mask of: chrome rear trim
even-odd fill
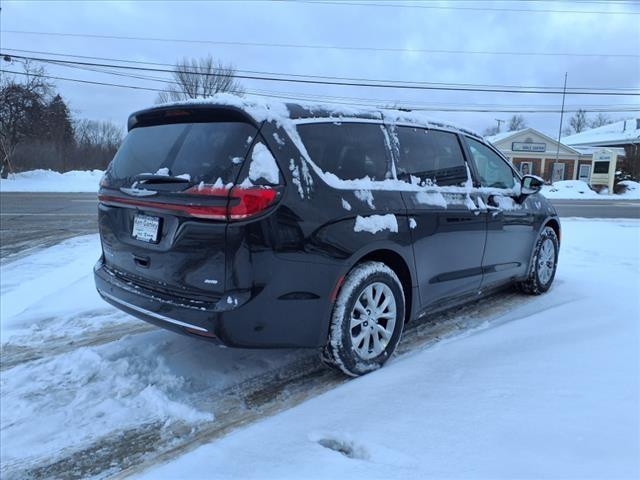
[[[199,331],[208,332],[208,330],[198,326],[170,318],[165,316],[148,310],[132,304],[122,300],[112,295],[107,293],[102,290],[99,290],[99,293],[103,296],[111,300],[128,308],[139,312],[144,314],[167,322],[197,330]]]

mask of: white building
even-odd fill
[[[505,155],[513,164],[516,168],[524,174],[530,173],[542,177],[548,182],[579,179],[589,182],[591,174],[591,168],[593,149],[574,148],[563,143],[558,144],[556,140],[532,128],[528,128],[520,130],[502,133],[484,138],[489,141]]]

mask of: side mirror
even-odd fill
[[[521,187],[521,195],[531,195],[539,192],[542,188],[544,184],[544,180],[540,177],[533,175],[526,175],[522,178]]]

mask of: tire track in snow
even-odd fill
[[[5,471],[5,478],[69,478],[106,477],[125,478],[160,463],[166,462],[225,435],[234,430],[293,407],[351,379],[326,368],[320,362],[316,351],[311,350],[287,365],[267,371],[221,390],[209,390],[185,399],[188,403],[197,404],[198,409],[215,413],[215,420],[194,426],[178,422],[168,425],[157,422],[140,425],[128,430],[112,432],[82,449],[74,451],[54,461],[21,467],[16,465],[9,471]],[[398,351],[399,357],[431,346],[443,340],[470,333],[480,328],[488,328],[522,317],[522,312],[510,312],[534,301],[536,297],[531,297],[507,290],[469,305],[425,317],[408,324]]]

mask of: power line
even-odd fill
[[[446,102],[419,102],[404,100],[397,100],[364,97],[342,96],[307,93],[283,92],[278,91],[249,89],[247,93],[266,96],[274,96],[278,98],[291,98],[324,102],[346,101],[355,102],[362,102],[362,104],[381,105],[394,105],[399,106],[410,105],[416,108],[425,106],[428,107],[462,107],[467,105],[465,104]],[[144,75],[140,75],[117,72],[90,67],[67,65],[61,65],[71,68],[129,78],[159,82],[166,84],[182,85],[179,82],[169,79]],[[487,108],[494,107],[510,107],[516,109],[523,109],[530,108],[532,105],[502,104],[485,104],[474,102],[474,107],[483,107]],[[633,109],[640,108],[640,106],[635,104],[609,104],[608,107],[631,108]],[[581,105],[578,107],[587,110],[603,108],[603,105]],[[537,108],[546,108],[556,107],[556,105],[536,105]]]
[[[251,89],[246,92],[257,95],[268,95],[272,96],[276,95],[279,97],[332,102],[345,100],[349,101],[364,102],[371,104],[382,105],[396,105],[400,106],[407,105],[436,107],[434,106],[463,107],[465,104],[447,102],[414,102],[414,101],[382,99],[378,98],[328,95],[308,93],[278,92],[276,91]],[[182,85],[181,83],[170,79],[151,76],[117,72],[99,68],[73,65],[59,64],[61,66],[87,71],[102,73],[122,77],[159,82],[166,84]],[[481,107],[507,107],[523,109],[531,107],[531,105],[503,104],[483,104],[474,102],[474,106]],[[640,106],[633,104],[615,104],[611,107],[630,108],[640,108]],[[579,105],[580,108],[588,110],[592,108],[602,108],[602,105]],[[535,105],[539,108],[548,107],[556,107],[555,103],[554,105]]]
[[[327,50],[366,51],[401,53],[459,54],[489,55],[526,56],[550,56],[589,57],[627,58],[640,58],[639,54],[619,53],[587,53],[543,52],[496,51],[478,50],[434,49],[410,48],[355,46],[308,44],[252,42],[245,42],[214,40],[204,40],[169,38],[94,34],[59,32],[44,32],[13,30],[3,30],[4,33],[31,35],[59,36],[81,38],[111,39],[133,41],[147,41],[194,44],[213,44],[217,45],[270,48],[320,49]]]
[[[324,5],[347,6],[397,8],[407,8],[431,10],[456,10],[469,11],[492,12],[516,12],[539,13],[560,13],[583,14],[598,14],[623,15],[628,14],[635,15],[640,14],[640,12],[608,11],[578,10],[540,9],[527,9],[507,7],[489,7],[485,6],[479,7],[444,5],[407,4],[397,3],[392,4],[365,2],[334,1],[318,0],[295,0],[295,2],[291,2],[291,0],[271,0],[274,1],[288,3],[298,3]]]
[[[562,90],[553,90],[543,91],[519,88],[507,89],[502,88],[498,89],[493,88],[423,85],[413,85],[393,83],[355,82],[336,80],[327,80],[300,78],[277,78],[272,76],[235,74],[234,77],[240,79],[308,84],[378,88],[387,88],[417,90],[431,90],[477,92],[536,94],[562,94]],[[150,67],[140,67],[100,63],[75,61],[14,55],[15,58],[53,64],[66,64],[115,68],[119,69],[171,73],[182,73],[204,75],[204,73],[174,69],[170,70]],[[577,95],[630,96],[640,96],[640,92],[627,92],[598,90],[586,91],[572,89],[568,94]]]
[[[6,70],[2,69],[0,73],[5,73],[43,78],[102,86],[106,86],[138,90],[157,92],[166,92],[169,90],[150,87],[145,87],[87,80],[49,75],[29,73]],[[419,106],[410,110],[423,111],[449,112],[472,113],[486,113],[490,112],[501,113],[560,113],[559,109],[533,109],[529,110],[517,109],[486,109],[436,108],[423,107]],[[631,108],[628,107],[619,109],[608,107],[595,107],[588,109],[582,109],[588,112],[635,112],[640,111],[640,108],[635,107]],[[337,104],[359,106],[363,107],[387,109],[392,107],[388,105],[376,105],[353,102],[345,102],[335,101],[331,103]],[[291,99],[291,95],[265,94],[261,94],[261,96],[285,99]],[[574,109],[565,109],[565,112],[575,112],[581,108]]]
[[[242,73],[301,78],[313,78],[350,81],[359,82],[376,82],[423,85],[439,85],[473,87],[500,88],[520,88],[544,90],[549,89],[561,90],[562,86],[538,86],[491,84],[482,84],[442,82],[411,81],[392,79],[374,79],[359,77],[349,77],[326,75],[315,75],[251,70],[233,69],[237,72]],[[150,62],[83,55],[77,55],[52,52],[5,48],[2,49],[6,51],[65,57],[70,58],[76,58],[143,65],[163,66],[175,69],[175,63],[171,64],[158,62]],[[572,87],[573,90],[604,90],[621,91],[638,90],[638,88],[628,87]],[[188,71],[190,67],[186,65]]]

